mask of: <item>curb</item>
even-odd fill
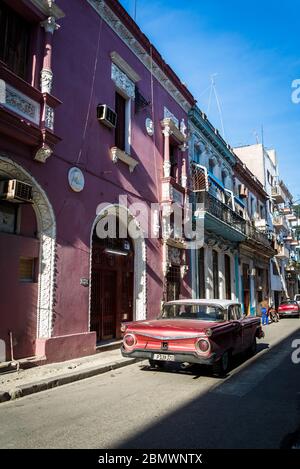
[[[54,388],[91,377],[95,376],[133,364],[141,360],[132,358],[124,361],[109,363],[105,365],[92,367],[85,370],[76,372],[72,374],[63,374],[31,383],[22,385],[10,391],[0,391],[0,403],[5,402],[36,393]]]

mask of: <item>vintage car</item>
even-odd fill
[[[215,373],[221,376],[229,370],[231,357],[242,352],[249,352],[252,356],[256,350],[256,338],[264,337],[260,318],[253,316],[247,316],[243,315],[240,303],[228,300],[214,300],[197,299],[193,300],[178,300],[164,303],[160,316],[156,319],[132,322],[123,324],[122,329],[124,334],[121,350],[123,356],[149,359],[150,365],[156,367],[160,367],[166,362],[174,362],[207,365],[212,366]]]
[[[300,294],[296,294],[294,297],[294,301],[296,301],[300,307]]]
[[[292,316],[299,318],[300,316],[300,307],[297,301],[291,300],[286,300],[282,302],[281,303],[278,308],[278,313],[281,318],[283,317]]]

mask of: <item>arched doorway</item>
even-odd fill
[[[53,210],[45,193],[36,181],[28,172],[9,157],[0,155],[0,180],[6,180],[15,179],[24,183],[29,184],[32,188],[32,204],[24,204],[20,210],[24,212],[18,219],[18,203],[14,207],[12,203],[3,204],[3,217],[12,225],[2,232],[0,238],[0,247],[6,257],[1,256],[1,270],[7,272],[10,268],[10,277],[1,274],[1,278],[6,280],[7,286],[2,280],[1,287],[4,293],[8,291],[5,302],[1,304],[1,313],[0,322],[1,338],[6,344],[6,359],[11,359],[10,346],[10,339],[8,335],[8,326],[12,334],[15,358],[21,358],[26,356],[35,355],[35,342],[37,338],[51,338],[53,305],[56,223]],[[15,248],[5,248],[9,245]],[[13,227],[13,219],[16,223]]]
[[[90,293],[90,331],[95,331],[97,335],[97,342],[109,339],[117,339],[121,337],[120,323],[146,318],[146,251],[145,242],[142,231],[134,218],[126,208],[118,205],[109,205],[102,209],[94,222],[91,235],[91,263],[90,276],[91,280]],[[114,217],[116,222],[116,236],[102,239],[97,235],[97,223],[108,216]],[[133,221],[135,228],[135,232],[139,235],[132,238],[129,233],[124,237],[124,230],[120,237],[120,226],[123,222],[125,212],[128,225]]]
[[[108,339],[118,338],[121,334],[120,329],[120,325],[122,321],[133,321],[133,299],[134,251],[133,244],[130,238],[123,239],[115,238],[98,239],[95,227],[93,236],[92,259],[92,279],[91,302],[91,315],[90,330],[96,332],[97,336],[97,342]]]

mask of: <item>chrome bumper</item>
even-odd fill
[[[122,345],[121,350],[122,356],[125,357],[145,359],[153,359],[154,354],[164,354],[171,355],[175,357],[170,363],[176,362],[179,363],[186,363],[184,362],[190,363],[207,365],[211,365],[216,362],[218,358],[216,354],[212,353],[208,358],[199,356],[193,353],[183,352],[164,351],[158,350],[151,350],[137,349],[130,352],[125,350]]]

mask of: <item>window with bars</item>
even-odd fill
[[[218,299],[219,297],[219,265],[218,252],[214,250],[213,250],[212,254],[213,260],[213,294],[215,299]]]
[[[2,1],[0,3],[0,59],[15,73],[22,78],[26,80],[27,71],[27,67],[29,56],[29,44],[31,27],[29,23],[25,21],[23,17],[19,15]]]
[[[229,255],[225,254],[224,257],[224,261],[225,267],[224,265],[225,271],[225,287],[226,299],[231,299],[231,260]]]
[[[171,266],[167,275],[167,286],[166,291],[167,301],[170,301],[179,299],[180,291],[181,280],[180,271],[180,267],[178,266]]]
[[[198,272],[199,292],[199,296],[202,300],[206,298],[205,285],[205,267],[204,248],[200,248],[198,251]]]

